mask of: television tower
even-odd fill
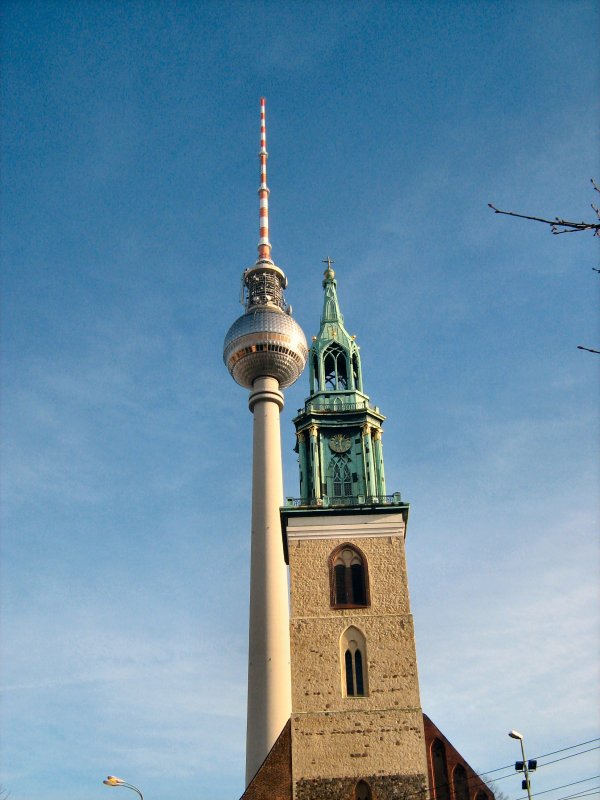
[[[282,269],[273,263],[269,238],[265,99],[261,98],[259,216],[260,235],[257,262],[244,271],[242,278],[242,302],[246,311],[231,326],[225,337],[223,359],[234,380],[243,387],[250,389],[249,407],[253,417],[252,511],[246,773],[246,785],[250,783],[290,717],[291,698],[289,615],[287,574],[282,547],[280,508],[283,502],[282,464],[279,414],[284,404],[283,389],[295,382],[303,371],[308,353],[305,336],[291,315],[291,309],[284,297],[287,279]]]

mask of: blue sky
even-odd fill
[[[3,3],[2,260],[3,264],[2,781],[14,800],[107,798],[105,774],[123,775],[152,798],[238,798],[243,788],[249,543],[251,422],[244,391],[233,383],[221,361],[223,335],[238,313],[239,275],[256,258],[259,97],[267,96],[272,255],[289,276],[288,299],[308,337],[318,331],[323,257],[333,257],[346,324],[361,346],[366,391],[388,417],[383,438],[388,485],[412,503],[407,543],[423,707],[472,765],[483,771],[511,763],[519,753],[507,730],[523,729],[531,757],[598,737],[598,358],[576,346],[599,347],[597,241],[584,233],[554,237],[543,226],[493,215],[487,204],[551,216],[590,218],[591,177],[599,178],[600,5],[592,2],[127,2]],[[538,770],[534,787],[540,791],[599,774],[597,751]],[[287,391],[282,427],[286,495],[298,494],[291,419],[308,391],[305,375]],[[515,775],[498,784],[511,800],[523,796]],[[544,795],[550,800],[598,781]]]

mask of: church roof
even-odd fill
[[[292,800],[292,769],[291,746],[291,720],[288,720],[282,731],[263,763],[239,800]]]

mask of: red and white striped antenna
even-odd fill
[[[268,153],[266,147],[266,101],[264,97],[260,101],[261,105],[260,124],[260,149],[259,153],[260,167],[260,184],[258,192],[259,196],[259,228],[258,261],[271,261],[271,245],[269,239],[269,229],[268,204],[269,190],[267,184],[267,165]]]

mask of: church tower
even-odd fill
[[[242,300],[245,310],[229,329],[224,342],[224,361],[235,381],[250,390],[249,407],[253,415],[252,515],[246,769],[246,784],[250,783],[289,719],[291,712],[289,622],[287,573],[281,547],[280,508],[283,500],[280,425],[279,417],[284,401],[281,389],[291,385],[303,371],[308,351],[304,334],[291,315],[291,309],[284,297],[287,279],[282,269],[272,261],[269,234],[265,98],[261,100],[259,214],[260,235],[257,262],[242,274]]]
[[[337,283],[329,258],[323,281],[324,301],[319,333],[313,339],[309,354],[310,395],[295,420],[300,471],[300,499],[288,499],[282,511],[284,546],[290,570],[292,698],[291,723],[291,781],[294,800],[396,800],[427,796],[427,769],[423,719],[420,701],[412,617],[410,611],[404,547],[408,510],[399,493],[386,493],[381,435],[384,417],[364,392],[360,353],[354,337],[346,330],[337,295]]]

